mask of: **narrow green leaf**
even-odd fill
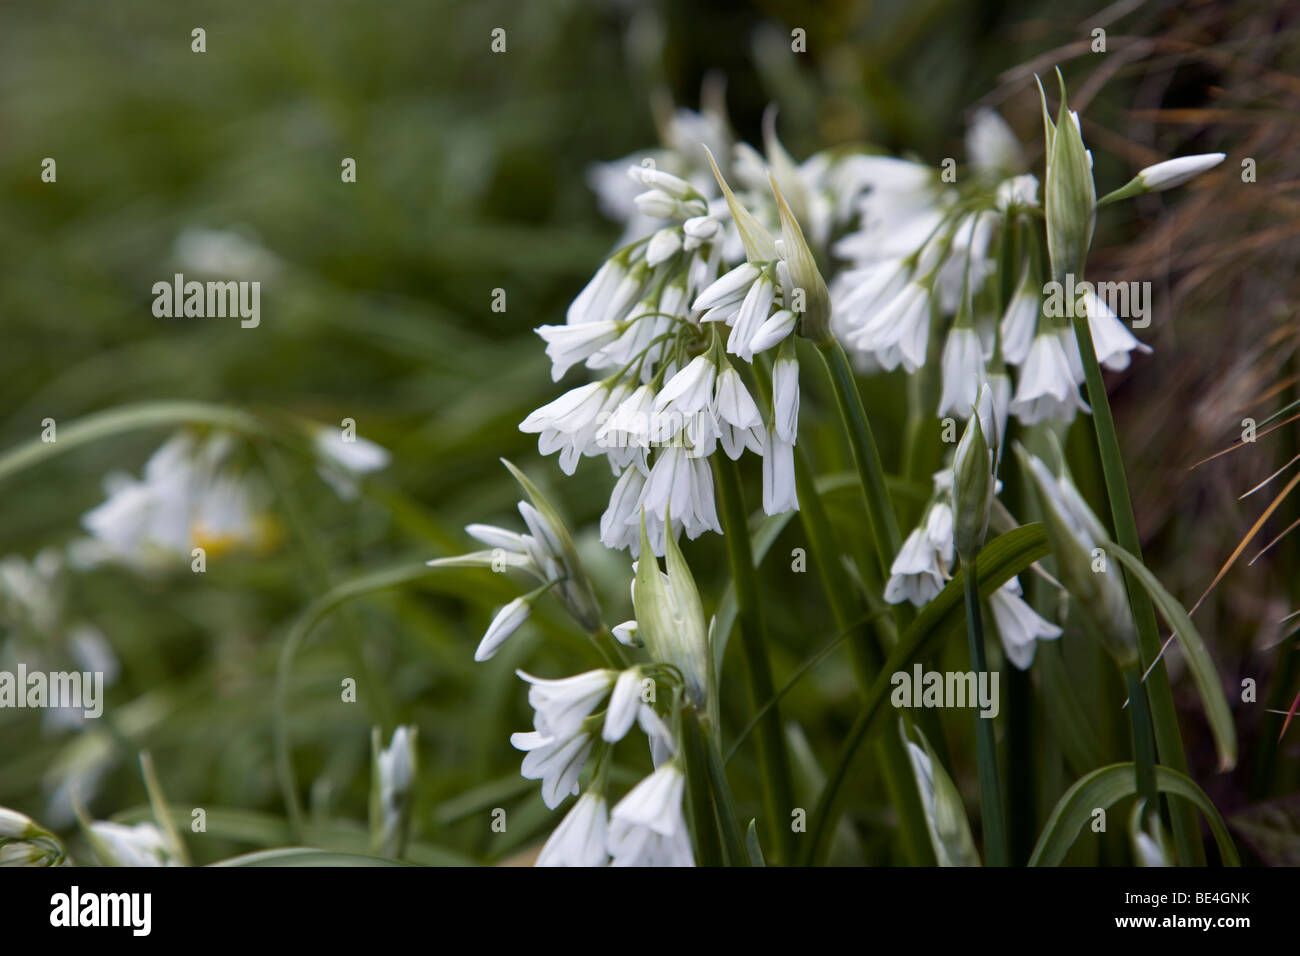
[[[217,867],[385,867],[392,866],[401,867],[411,865],[400,861],[360,854],[345,853],[304,847],[289,847],[260,851],[235,857],[212,864]]]
[[[52,457],[100,439],[132,430],[155,427],[174,427],[197,424],[216,426],[251,435],[263,434],[268,430],[259,419],[241,410],[203,402],[157,402],[125,406],[93,414],[59,427],[57,441],[47,442],[38,436],[0,455],[0,480]]]
[[[1117,802],[1136,793],[1136,776],[1131,761],[1101,768],[1081,778],[1060,799],[1046,825],[1029,861],[1029,866],[1053,866],[1060,865],[1082,828],[1091,822],[1094,810],[1108,808]],[[1225,866],[1240,866],[1240,859],[1223,819],[1211,801],[1195,783],[1184,775],[1164,766],[1157,766],[1157,787],[1160,791],[1185,798],[1201,811],[1210,826]]]
[[[1185,654],[1195,683],[1202,700],[1219,755],[1219,770],[1223,772],[1234,768],[1237,758],[1237,739],[1231,713],[1214,665],[1205,644],[1184,608],[1161,584],[1142,562],[1123,548],[1111,542],[1105,542],[1101,545],[1122,563],[1128,572],[1142,584],[1179,640]]]
[[[745,842],[751,866],[761,867],[766,866],[757,832],[755,819],[751,819],[747,828]]]

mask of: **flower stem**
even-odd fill
[[[708,770],[713,803],[729,860],[732,866],[750,866],[750,860],[743,831],[739,822],[732,793],[726,776],[725,763],[722,757],[719,734],[710,722],[700,719],[700,727],[703,747]]]
[[[997,760],[996,743],[992,718],[977,715],[975,719],[980,799],[986,859],[989,866],[1006,866],[1008,862],[1008,849]],[[978,586],[978,572],[974,560],[963,560],[965,605],[969,648],[972,667],[978,681],[987,670]]]
[[[866,496],[868,515],[883,574],[888,575],[890,566],[900,547],[901,539],[897,519],[888,495],[883,467],[848,358],[838,340],[831,339],[819,347],[832,379],[840,412],[848,428],[855,460]]]
[[[1117,543],[1136,558],[1142,560],[1141,546],[1115,427],[1086,315],[1075,315],[1072,321],[1084,370],[1088,395]],[[1188,769],[1167,672],[1162,660],[1150,673],[1145,683],[1156,747],[1161,763],[1186,776]],[[1124,573],[1130,608],[1135,623],[1143,668],[1150,668],[1162,649],[1153,607],[1145,587],[1126,569]],[[1180,861],[1186,864],[1205,865],[1205,853],[1194,811],[1182,801],[1169,801],[1171,827]]]
[[[747,513],[744,504],[738,466],[735,462],[718,460],[715,456],[724,532],[737,601],[740,632],[752,707],[757,710],[774,696],[774,686],[766,648],[765,626],[753,563]],[[784,862],[793,859],[793,831],[785,824],[794,805],[793,791],[778,708],[774,706],[767,710],[755,730],[759,753],[759,764],[763,785],[763,803],[770,845]]]
[[[1125,681],[1129,698],[1130,721],[1138,792],[1146,802],[1146,812],[1158,813],[1159,797],[1156,785],[1156,758],[1147,696],[1142,686],[1140,671],[1135,663],[1125,669]]]
[[[724,863],[713,799],[710,794],[709,769],[705,753],[706,743],[702,740],[700,722],[694,711],[687,707],[683,715],[684,754],[690,807],[696,844],[697,859],[701,866],[716,866]]]

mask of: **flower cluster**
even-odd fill
[[[695,144],[692,154],[707,157],[714,178],[684,178],[658,166],[666,159],[683,172],[699,165],[676,153],[649,155],[626,171],[639,190],[629,204],[605,203],[655,224],[612,254],[569,307],[565,324],[539,327],[556,382],[578,363],[600,378],[574,388],[524,418],[520,430],[537,434],[541,454],[558,454],[561,470],[571,475],[582,457],[604,457],[617,479],[600,526],[604,544],[640,554],[638,527],[644,511],[654,554],[663,556],[665,535],[720,533],[709,459],[719,450],[734,461],[747,450],[763,457],[763,510],[772,515],[798,508],[793,472],[799,408],[799,365],[791,336],[797,332],[815,339],[829,335],[829,296],[800,223],[807,222],[815,242],[825,237],[833,220],[831,198],[845,173],[838,162],[821,155],[798,167],[775,139],[774,114],[768,114],[766,157],[744,143],[734,147],[730,167],[741,190],[734,193],[705,144]],[[612,187],[605,166],[598,180],[606,194]]]

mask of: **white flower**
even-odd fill
[[[1079,394],[1068,356],[1060,335],[1041,330],[1035,337],[1028,356],[1021,369],[1018,383],[1009,411],[1027,426],[1051,419],[1069,422],[1073,420],[1077,411],[1090,411]]]
[[[646,734],[649,741],[653,766],[658,768],[674,756],[677,749],[675,737],[669,727],[650,705],[642,704],[638,710],[637,723],[642,732]]]
[[[796,443],[797,437],[800,402],[799,377],[799,364],[792,351],[779,355],[773,366],[772,376],[773,396],[773,429],[779,438],[792,446]]]
[[[1004,360],[1011,365],[1021,365],[1028,357],[1034,337],[1041,308],[1039,295],[1030,281],[1030,274],[1027,269],[1022,276],[1002,318],[1000,327],[1002,355]]]
[[[398,794],[404,793],[409,787],[413,776],[415,727],[403,725],[397,728],[392,736],[389,747],[379,753],[377,758],[381,787],[387,792]]]
[[[388,451],[374,442],[355,436],[350,440],[346,440],[342,431],[329,428],[321,428],[316,431],[315,440],[315,447],[318,454],[352,473],[366,473],[382,469],[387,465],[391,457]]]
[[[891,604],[898,604],[905,600],[919,607],[927,603],[941,591],[953,560],[954,549],[952,509],[946,502],[934,502],[928,511],[923,525],[914,529],[908,536],[891,565],[890,576],[885,586],[884,599]]]
[[[682,248],[683,238],[681,230],[669,227],[660,230],[653,235],[647,247],[646,256],[647,264],[653,267],[669,259]]]
[[[605,865],[608,860],[606,845],[608,818],[605,800],[598,794],[588,792],[583,794],[547,840],[534,865],[538,867],[592,867]]]
[[[779,436],[773,428],[764,432],[762,472],[762,495],[764,512],[769,515],[782,514],[799,508],[795,475],[794,444]]]
[[[584,731],[579,731],[568,737],[553,737],[535,731],[512,733],[511,744],[517,749],[526,752],[521,768],[521,775],[526,779],[542,779],[542,795],[545,805],[550,809],[557,807],[567,796],[578,792],[578,778],[592,749],[594,739]]]
[[[534,725],[537,731],[549,737],[566,737],[576,732],[598,703],[608,695],[618,672],[606,669],[598,669],[567,678],[550,680],[536,677],[521,670],[515,671],[519,677],[530,684],[528,699],[530,705],[535,710]]]
[[[728,364],[717,376],[714,400],[721,442],[725,452],[732,460],[738,459],[746,446],[761,454],[761,438],[757,438],[757,430],[762,423],[762,415],[735,368]]]
[[[950,414],[962,420],[968,418],[974,407],[985,372],[983,349],[978,333],[971,327],[959,327],[952,330],[947,337],[941,359],[942,369],[942,392],[937,414],[942,418]]]
[[[147,571],[182,559],[189,562],[194,547],[205,548],[208,558],[238,548],[262,548],[269,542],[268,528],[260,508],[263,486],[226,465],[234,444],[230,435],[217,434],[202,441],[183,431],[158,448],[146,463],[141,481],[115,474],[105,480],[108,499],[82,517],[82,523],[106,556]]]
[[[621,401],[625,394],[621,390],[617,395],[602,382],[594,382],[572,389],[546,405],[529,414],[518,427],[522,433],[539,433],[538,447],[541,455],[548,455],[558,450],[560,467],[567,475],[573,475],[580,457],[596,446],[596,437],[600,422],[599,416],[613,397]]]
[[[1109,307],[1094,291],[1088,291],[1085,296],[1088,323],[1095,352],[1099,363],[1110,370],[1117,371],[1127,368],[1130,363],[1129,353],[1135,349],[1149,354],[1152,349],[1138,340]]]
[[[408,810],[408,794],[415,772],[415,748],[416,728],[412,726],[400,726],[394,731],[389,748],[378,751],[376,760],[379,807],[379,828],[377,847],[385,856],[399,856],[404,839],[403,832]],[[374,728],[376,746],[379,740],[379,729]]]
[[[531,612],[531,603],[524,597],[518,597],[509,602],[496,613],[475,652],[474,658],[476,662],[483,662],[493,657],[505,642],[528,618]]]
[[[1020,670],[1027,670],[1032,663],[1037,640],[1049,640],[1061,637],[1062,629],[1043,618],[1021,597],[1022,591],[1017,578],[1013,577],[991,595],[989,600],[996,627],[1008,660]]]
[[[382,469],[388,465],[391,456],[387,450],[375,443],[354,435],[346,440],[343,431],[329,428],[316,429],[314,440],[315,451],[322,461],[317,470],[343,500],[354,500],[359,492],[356,476]]]
[[[685,778],[675,763],[667,763],[645,778],[613,808],[608,835],[608,843],[614,866],[694,866],[694,861],[682,808]]]
[[[629,620],[616,625],[610,631],[616,639],[622,644],[629,647],[634,647],[641,646],[638,636],[638,623],[634,620]]]
[[[492,548],[499,548],[506,551],[520,553],[526,553],[529,543],[528,536],[491,525],[479,523],[467,525],[465,529],[467,534]]]
[[[645,510],[648,534],[656,555],[663,555],[665,527],[664,518],[670,504],[674,536],[683,528],[692,541],[707,530],[722,534],[722,529],[717,514],[712,475],[707,458],[695,456],[683,445],[671,445],[661,449],[642,490],[639,505]],[[640,513],[639,508],[630,520],[638,522]]]
[[[153,823],[143,823],[132,826],[96,820],[90,826],[91,835],[97,844],[96,851],[108,854],[110,859],[101,861],[108,865],[135,867],[175,866],[180,864],[174,858],[163,833]]]
[[[1220,164],[1227,156],[1223,153],[1209,153],[1176,158],[1147,167],[1140,171],[1136,177],[1147,191],[1161,191],[1181,185],[1198,175]]]
[[[175,240],[174,255],[183,272],[192,272],[227,279],[238,277],[245,280],[266,281],[273,278],[281,269],[280,259],[254,240],[236,231],[190,227],[183,230]]]
[[[9,839],[23,840],[37,833],[39,829],[31,819],[23,814],[5,807],[0,807],[0,840]]]
[[[624,322],[613,319],[587,322],[577,325],[547,325],[538,327],[535,331],[547,344],[546,353],[553,363],[552,375],[553,381],[559,381],[572,366],[586,360],[605,346],[615,341],[624,332]]]
[[[910,275],[910,270],[902,256],[873,262],[860,268],[846,270],[836,275],[830,286],[832,302],[832,322],[838,335],[851,342],[858,338],[881,305],[888,302],[903,289]]]
[[[798,316],[790,310],[783,308],[772,313],[770,317],[758,328],[749,344],[750,350],[755,354],[765,351],[785,340],[793,331],[797,322]]]
[[[925,362],[929,336],[931,302],[929,290],[914,281],[908,283],[900,293],[890,300],[865,327],[860,337],[860,347],[875,352],[880,365],[887,370],[893,370],[901,363],[908,373],[913,373]]]
[[[689,416],[709,407],[712,400],[717,368],[705,355],[699,355],[669,379],[654,401],[654,409],[659,412],[674,413]]]
[[[721,237],[723,230],[721,223],[711,215],[688,218],[681,227],[685,237],[684,242],[684,248],[690,251],[704,243],[712,242]]]
[[[978,173],[993,175],[1018,171],[1024,164],[1019,142],[1011,128],[995,110],[982,108],[976,111],[966,132],[966,152],[972,165]]]
[[[1003,181],[998,185],[995,196],[995,203],[997,210],[1005,215],[1019,209],[1037,208],[1040,204],[1038,198],[1039,180],[1031,174],[1023,174]]]
[[[692,305],[693,310],[706,312],[717,310],[721,313],[733,313],[737,310],[761,272],[758,266],[746,261],[717,279],[701,292]]]
[[[609,317],[611,304],[615,294],[628,274],[626,263],[623,259],[616,257],[606,261],[570,305],[565,319],[569,325],[580,325]]]
[[[1011,380],[1004,370],[989,375],[985,382],[987,389],[981,392],[979,410],[981,426],[989,430],[989,444],[995,448],[999,461],[1004,447],[1007,421],[1012,394]],[[991,407],[986,407],[985,400],[987,395]]]
[[[602,738],[611,744],[621,740],[628,732],[636,719],[641,700],[641,671],[637,668],[630,668],[619,673],[610,697],[602,733]]]
[[[776,286],[769,274],[765,271],[751,285],[739,308],[734,314],[732,329],[727,341],[727,351],[738,356],[748,362],[752,362],[755,351],[751,344],[769,315],[775,298]]]
[[[614,487],[609,504],[600,521],[600,536],[603,544],[612,549],[636,548],[639,540],[638,525],[640,514],[639,509],[646,480],[641,471],[631,466],[623,472]]]

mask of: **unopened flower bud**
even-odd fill
[[[955,453],[954,462],[954,544],[963,561],[973,558],[982,546],[986,535],[994,485],[991,469],[991,456],[978,413],[970,417]]]

